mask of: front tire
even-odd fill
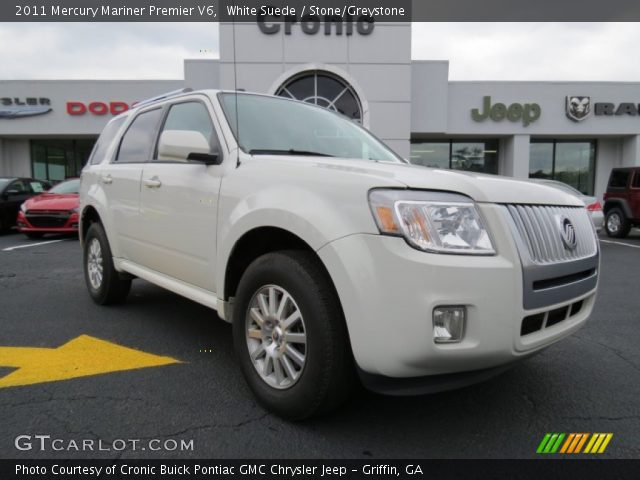
[[[616,238],[623,238],[628,235],[631,227],[629,220],[625,216],[623,211],[618,208],[613,208],[607,212],[605,220],[605,228],[609,237]]]
[[[243,274],[238,287],[233,312],[233,330],[234,346],[244,377],[261,404],[269,410],[286,419],[299,420],[331,410],[347,399],[356,383],[354,367],[345,323],[337,295],[326,272],[312,253],[301,251],[283,251],[263,255],[254,261]]]
[[[104,305],[122,303],[128,295],[131,285],[131,279],[121,278],[120,274],[115,270],[109,244],[102,225],[96,222],[89,227],[84,241],[84,271],[86,284],[90,295],[97,304]]]

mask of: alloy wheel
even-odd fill
[[[608,217],[607,222],[607,228],[609,232],[614,234],[618,232],[620,230],[622,221],[620,217],[617,213],[613,213]]]
[[[101,287],[104,275],[103,268],[103,261],[101,245],[97,238],[92,238],[89,244],[87,259],[87,269],[90,283],[93,289],[97,290]]]
[[[286,389],[292,387],[299,380],[305,367],[307,355],[307,338],[304,320],[300,310],[290,293],[281,287],[274,285],[262,286],[253,296],[246,314],[245,329],[248,351],[254,368],[264,382],[275,389]]]

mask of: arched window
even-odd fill
[[[339,77],[326,71],[317,70],[304,72],[289,79],[277,89],[276,95],[317,105],[340,113],[357,122],[362,124],[362,109],[360,101],[352,86]]]

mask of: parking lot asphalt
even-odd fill
[[[426,396],[395,398],[361,392],[347,405],[331,415],[301,423],[289,423],[267,413],[254,401],[233,356],[230,325],[218,319],[214,311],[137,279],[126,304],[100,308],[90,300],[83,281],[80,244],[76,238],[46,237],[54,243],[33,242],[16,233],[0,235],[0,352],[7,347],[56,348],[82,335],[180,361],[154,367],[120,371],[45,383],[0,388],[0,458],[502,458],[532,458],[545,432],[610,432],[614,434],[603,458],[640,458],[640,232],[634,231],[630,237],[620,242],[601,237],[602,264],[599,295],[593,316],[582,330],[492,380],[460,390]],[[77,451],[68,445],[85,440],[102,440],[104,448],[119,439],[139,439],[138,447],[148,445],[148,439],[194,441],[192,451],[159,451],[124,449]],[[14,441],[20,435],[50,435],[63,451],[31,449],[17,450]],[[16,370],[0,366],[0,378]]]

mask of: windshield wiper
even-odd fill
[[[286,150],[274,149],[254,149],[249,151],[249,154],[254,155],[293,155],[308,156],[312,156],[333,157],[333,155],[328,154],[319,152],[291,149]]]

